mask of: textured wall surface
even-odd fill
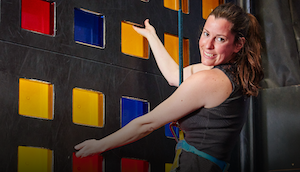
[[[21,28],[21,1],[1,0],[0,46],[0,147],[0,171],[17,171],[18,157],[18,146],[40,147],[52,150],[54,159],[53,168],[54,172],[72,172],[72,155],[74,151],[73,146],[82,141],[91,138],[99,139],[119,129],[120,125],[120,99],[123,95],[147,100],[150,104],[150,110],[156,106],[173,92],[174,88],[170,87],[161,75],[150,52],[150,59],[142,59],[126,55],[121,52],[121,21],[126,20],[137,23],[142,23],[146,18],[150,18],[150,22],[156,27],[157,33],[163,42],[163,33],[165,32],[177,35],[177,12],[163,7],[163,1],[151,1],[147,3],[137,0],[116,1],[108,0],[91,0],[87,1],[77,0],[56,0],[56,16],[55,20],[56,34],[51,36],[31,32]],[[165,137],[163,127],[145,138],[135,143],[103,153],[105,161],[105,171],[112,172],[120,171],[121,157],[134,158],[149,161],[152,171],[158,172],[165,170],[165,164],[173,161],[175,141]],[[34,79],[51,83],[54,87],[54,120],[46,120],[22,116],[18,114],[19,88],[19,78]],[[105,95],[105,126],[101,128],[79,125],[72,123],[72,89],[76,87],[100,91]],[[101,49],[79,44],[74,41],[74,8],[82,8],[105,15],[105,48]],[[199,62],[198,43],[199,34],[204,21],[201,16],[201,1],[190,1],[190,13],[183,16],[183,37],[190,39],[190,63]]]

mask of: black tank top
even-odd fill
[[[201,108],[195,111],[190,114],[179,120],[180,127],[185,133],[185,139],[187,143],[195,147],[199,150],[209,154],[221,160],[228,162],[230,158],[230,154],[236,143],[238,139],[239,134],[244,124],[247,117],[249,104],[249,99],[247,96],[243,95],[241,87],[240,87],[234,74],[237,68],[230,64],[224,64],[213,67],[220,69],[227,75],[230,80],[232,84],[232,92],[228,98],[222,103],[216,107],[210,108]]]

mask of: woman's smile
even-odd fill
[[[205,56],[208,56],[206,57],[210,58],[214,57],[214,54],[209,53],[205,51],[203,51]]]

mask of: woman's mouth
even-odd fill
[[[205,55],[206,56],[210,58],[214,56],[213,54],[208,53],[204,51],[203,51]]]

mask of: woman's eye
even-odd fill
[[[223,42],[226,40],[224,38],[218,37],[216,39],[218,40],[216,41]]]
[[[206,32],[203,32],[204,37],[205,36],[206,36],[210,35]]]

